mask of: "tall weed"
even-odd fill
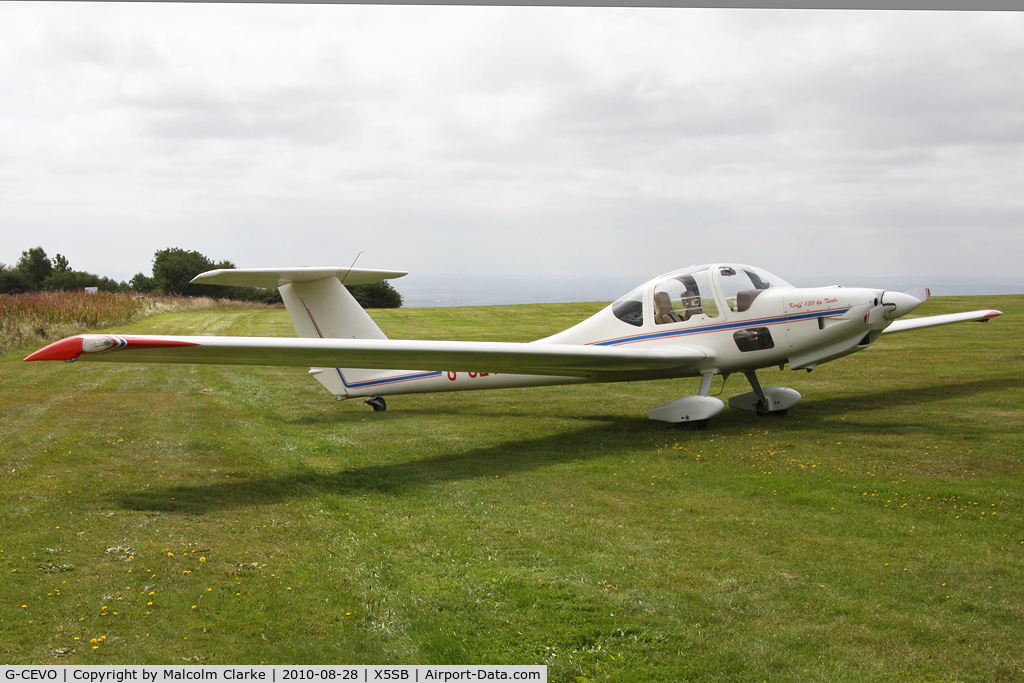
[[[202,297],[140,297],[136,294],[122,293],[53,292],[15,295],[0,295],[0,353],[32,344],[46,343],[86,331],[119,325],[151,315],[169,312],[210,310],[226,305],[225,300]],[[232,308],[264,308],[264,304],[231,301]]]

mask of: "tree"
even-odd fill
[[[197,275],[206,271],[223,268],[235,268],[233,263],[226,261],[216,264],[198,251],[188,251],[178,248],[169,248],[156,252],[153,264],[153,279],[155,286],[165,294],[176,294],[186,296],[208,296],[216,298],[223,298],[230,295],[226,288],[209,285],[191,284],[191,280]]]
[[[156,288],[156,284],[154,278],[145,276],[143,273],[139,272],[130,280],[129,285],[131,290],[142,293],[150,293]]]
[[[127,283],[118,281],[105,276],[96,276],[98,280],[95,286],[98,286],[100,291],[109,292],[125,292],[129,290],[129,287]]]
[[[23,252],[15,268],[27,277],[33,288],[33,290],[37,290],[41,288],[45,279],[51,275],[53,266],[42,247],[36,247]]]
[[[361,285],[346,285],[346,287],[359,304],[364,308],[400,308],[402,304],[402,298],[400,293],[386,281],[381,281],[377,283]]]
[[[72,270],[69,265],[68,259],[64,255],[57,253],[52,261],[52,273],[60,273],[67,272]]]
[[[79,291],[87,287],[96,287],[100,290],[109,292],[126,291],[129,285],[110,278],[83,271],[73,271],[66,256],[58,253],[51,261],[42,247],[36,247],[23,252],[18,264],[12,268],[0,264],[0,293],[10,294],[43,291]]]
[[[33,290],[32,283],[24,273],[17,269],[0,264],[0,294],[17,294],[29,292]]]
[[[44,282],[43,289],[47,291],[80,291],[87,287],[98,286],[100,278],[93,274],[85,272],[78,272],[68,269],[64,271],[51,274]]]
[[[40,253],[46,261],[51,263],[50,274],[49,273],[36,288],[45,291],[80,291],[87,287],[96,287],[101,291],[112,292],[125,291],[128,287],[125,283],[84,271],[76,271],[71,268],[68,259],[60,253],[56,254],[52,261],[45,258],[45,252],[40,248],[23,253],[23,261],[33,261],[38,263]],[[30,258],[25,257],[30,254]]]

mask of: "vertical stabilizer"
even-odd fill
[[[318,280],[280,285],[279,290],[298,337],[319,338],[384,339],[385,335],[336,277],[332,276]]]
[[[370,284],[406,275],[405,271],[326,267],[301,267],[293,268],[222,269],[205,272],[195,277],[192,282],[218,285],[278,288],[298,337],[352,339],[387,339],[385,335],[342,284],[339,277],[350,284]],[[310,373],[337,397],[366,395],[384,379],[398,375],[408,375],[408,371],[328,368],[311,368]]]
[[[295,282],[279,286],[279,290],[298,337],[318,338],[369,339],[386,339],[386,336],[335,276],[331,276],[320,280]],[[392,374],[388,371],[361,369],[346,369],[314,367],[309,372],[334,395],[348,397],[350,386]]]

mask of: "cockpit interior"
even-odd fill
[[[623,296],[612,305],[613,313],[619,320],[638,327],[644,326],[644,297],[650,297],[648,311],[656,325],[695,323],[721,318],[724,312],[741,313],[750,309],[759,295],[765,290],[774,287],[792,287],[788,283],[765,271],[750,266],[730,265],[702,265],[671,272],[654,281],[652,288],[648,283]]]

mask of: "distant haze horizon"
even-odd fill
[[[411,273],[390,283],[403,295],[403,307],[427,307],[511,305],[542,303],[611,302],[643,283],[627,277],[587,278],[526,277],[420,276]],[[900,277],[871,278],[851,277],[802,277],[791,279],[775,272],[795,286],[808,287],[832,285],[870,287],[903,292],[922,286],[930,288],[932,296],[972,296],[1024,294],[1024,280],[962,280],[946,277],[920,279]]]

